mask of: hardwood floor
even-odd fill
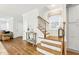
[[[34,47],[30,44],[29,44],[25,41],[22,40],[22,38],[17,38],[19,39],[13,39],[9,41],[2,41],[2,42],[4,46],[7,50],[10,55],[40,55],[42,54],[37,51],[35,45]]]
[[[36,50],[36,46],[32,46],[32,45],[23,40],[21,39],[23,38],[16,38],[18,39],[14,39],[7,41],[2,41],[3,44],[6,49],[10,55],[44,55],[42,54]],[[67,51],[67,55],[79,55],[79,53],[75,53],[70,51]]]
[[[67,55],[79,55],[79,53],[76,53],[71,51],[67,51]]]

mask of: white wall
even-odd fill
[[[46,7],[42,7],[44,8],[40,8],[39,11],[39,16],[40,16],[47,21],[48,21],[48,15],[49,9]]]
[[[0,30],[4,30],[13,32],[13,18],[11,17],[7,18],[0,18]]]
[[[26,40],[26,34],[28,26],[29,23],[30,28],[33,28],[33,31],[37,33],[37,43],[40,42],[41,39],[38,37],[43,37],[44,36],[42,32],[37,28],[38,26],[38,20],[37,16],[39,15],[38,9],[34,9],[32,10],[27,13],[23,14],[23,40]]]
[[[35,30],[37,26],[37,24],[38,20],[37,22],[38,11],[39,10],[36,9],[32,10],[24,14],[23,15],[23,39],[26,40],[26,34],[28,26],[31,28],[33,28],[33,30]]]
[[[67,39],[68,43],[68,48],[72,49],[77,50],[79,51],[79,5],[74,6],[70,7],[67,9],[67,11],[68,15],[67,13],[68,17],[68,35],[67,33],[68,37],[68,41]]]
[[[13,32],[13,17],[11,17],[7,19],[7,25],[8,29],[6,30]]]
[[[4,22],[0,21],[0,30],[7,30],[7,22]]]
[[[14,38],[18,37],[23,35],[23,18],[20,14],[19,16],[15,16],[13,20],[13,30]]]

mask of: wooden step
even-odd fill
[[[42,41],[52,43],[62,45],[62,42],[60,41],[52,40],[46,39],[42,39]]]
[[[51,40],[57,41],[61,41],[62,43],[63,39],[64,38],[59,38],[56,36],[47,36],[46,39]]]
[[[48,52],[52,54],[58,55],[62,55],[62,52],[60,51],[53,50],[45,47],[43,46],[40,45],[42,44],[38,44],[37,47]]]
[[[43,43],[41,43],[41,46],[43,46],[50,49],[58,51],[62,51],[62,49],[57,47],[48,45]]]
[[[55,55],[44,50],[37,47],[37,51],[43,55]]]
[[[60,44],[51,43],[49,42],[42,41],[40,42],[48,45],[53,46],[60,48],[62,48],[62,45]]]

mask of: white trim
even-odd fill
[[[67,48],[67,51],[76,52],[74,53],[79,53],[79,51],[73,49]]]
[[[42,49],[38,48],[36,49],[43,54],[48,55],[55,55],[53,54],[48,52]]]
[[[61,48],[56,47],[52,46],[42,43],[41,42],[41,46],[43,46],[50,49],[58,51],[61,51]]]
[[[60,44],[61,46],[62,42],[51,40],[44,39],[41,41],[48,42],[56,44]]]

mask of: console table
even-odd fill
[[[36,33],[34,32],[26,32],[26,41],[32,44],[34,45],[32,46],[36,45]]]

